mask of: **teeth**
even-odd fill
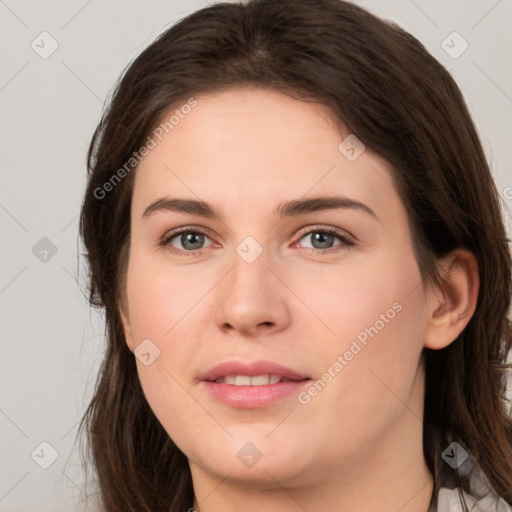
[[[237,375],[235,378],[235,380],[234,384],[238,386],[247,386],[251,385],[251,377],[247,376],[241,376]]]
[[[285,379],[278,375],[273,375],[266,374],[262,375],[255,376],[237,375],[231,375],[223,377],[216,379],[216,382],[223,383],[240,386],[254,386],[274,384],[278,383],[282,381],[287,381],[290,379]]]
[[[254,386],[255,385],[268,385],[270,382],[270,376],[268,375],[262,375],[258,376],[254,376],[250,378],[250,384]]]

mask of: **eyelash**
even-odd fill
[[[306,248],[311,252],[318,254],[323,254],[337,252],[340,247],[350,248],[356,245],[355,241],[335,228],[327,226],[317,226],[300,235],[299,241],[306,236],[315,233],[320,233],[333,235],[339,239],[342,243],[332,248],[326,249]],[[204,230],[200,228],[180,228],[165,235],[161,240],[158,245],[163,247],[167,247],[173,239],[180,235],[192,233],[195,234],[201,234],[208,237],[208,233]],[[202,249],[187,251],[177,250],[174,248],[168,250],[172,253],[188,257],[195,256],[200,253]]]

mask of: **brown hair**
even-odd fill
[[[105,310],[107,347],[93,398],[81,422],[79,432],[85,429],[99,484],[101,501],[105,511],[183,511],[193,504],[193,489],[187,459],[166,433],[148,405],[139,382],[134,358],[125,341],[119,310],[123,302],[123,285],[129,248],[131,199],[135,169],[125,167],[169,108],[185,102],[191,96],[244,85],[269,87],[303,101],[315,101],[330,107],[336,119],[393,166],[395,183],[408,212],[417,256],[424,279],[440,283],[435,261],[455,248],[464,247],[475,253],[479,266],[480,288],[476,312],[461,335],[445,349],[436,351],[425,349],[426,383],[423,453],[438,490],[442,458],[448,434],[471,452],[498,494],[512,504],[512,423],[506,403],[506,358],[512,343],[511,326],[507,318],[511,292],[511,260],[497,192],[475,128],[459,88],[444,67],[430,55],[418,40],[392,23],[380,19],[357,6],[341,0],[251,0],[245,3],[220,3],[196,11],[167,30],[135,59],[124,73],[93,136],[88,155],[89,180],[81,212],[80,232],[90,267],[90,303]],[[458,485],[468,490],[467,480],[461,478]]]

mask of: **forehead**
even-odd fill
[[[302,102],[270,89],[240,88],[195,97],[197,103],[195,108],[181,110],[181,116],[175,116],[173,125],[167,129],[139,165],[136,174],[134,194],[134,206],[140,213],[147,203],[166,195],[200,198],[214,204],[237,203],[237,207],[254,210],[260,205],[276,204],[285,199],[336,192],[375,205],[375,210],[397,197],[392,185],[391,169],[385,160],[367,149],[354,161],[350,161],[340,150],[339,145],[349,133],[339,128],[329,108],[321,104]],[[175,104],[162,118],[165,123],[181,107]]]

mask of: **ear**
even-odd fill
[[[132,336],[130,323],[126,305],[121,305],[118,309],[122,324],[126,342],[130,351],[133,353],[134,351],[133,336]]]
[[[426,348],[437,350],[444,348],[454,341],[468,324],[476,309],[480,284],[477,260],[473,253],[465,249],[456,249],[440,260],[442,282],[441,289],[430,287],[428,291],[427,310],[428,316],[424,344]]]

